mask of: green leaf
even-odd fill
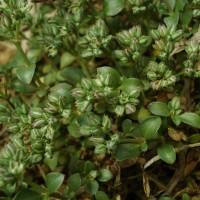
[[[159,4],[157,7],[159,13],[163,15],[168,15],[169,13],[166,6],[163,4]]]
[[[96,194],[99,188],[99,185],[97,181],[95,180],[88,180],[85,186],[87,192],[91,195],[92,195]]]
[[[99,172],[98,180],[102,182],[106,182],[113,178],[113,175],[110,170],[106,169],[100,169]]]
[[[140,125],[140,129],[141,133],[145,139],[146,137],[147,141],[148,139],[152,139],[156,138],[157,134],[158,131],[161,125],[161,121],[162,122],[160,117],[154,116],[153,116],[146,118]]]
[[[104,66],[106,67],[101,67],[97,69],[97,73],[98,77],[101,77],[101,79],[103,82],[107,82],[107,86],[109,86],[115,88],[119,86],[121,82],[120,80],[120,76],[118,72],[119,71],[117,71],[114,69],[110,67]]]
[[[195,113],[190,112],[186,112],[180,115],[180,120],[184,123],[194,127],[200,129],[200,116]]]
[[[179,18],[179,14],[180,13],[176,12],[175,13],[168,17],[166,17],[165,16],[164,21],[167,27],[169,27],[176,26],[178,23]]]
[[[59,151],[55,151],[57,152],[54,152],[52,158],[45,158],[44,163],[45,161],[45,164],[52,170],[50,171],[54,171],[56,168],[58,164]]]
[[[117,160],[125,160],[131,158],[136,158],[140,153],[140,149],[139,145],[136,145],[132,143],[123,143],[125,144],[121,144],[117,145],[116,151],[115,152],[115,156]]]
[[[175,9],[178,11],[182,11],[184,8],[186,1],[187,0],[176,0],[176,5]]]
[[[69,65],[73,62],[74,62],[76,58],[71,54],[68,52],[66,52],[62,54],[60,62],[60,67],[61,69]]]
[[[32,80],[35,70],[36,66],[35,64],[31,64],[31,65],[27,67],[26,66],[20,67],[19,66],[16,70],[16,74],[17,76],[23,83],[30,84]]]
[[[13,199],[14,200],[42,200],[42,198],[41,194],[37,192],[30,189],[26,189],[19,191],[15,196]]]
[[[71,86],[69,84],[65,83],[60,83],[58,84],[57,84],[50,88],[50,92],[51,92],[58,95],[58,96],[62,96],[67,97],[67,101],[70,102],[74,99],[73,98],[71,94]]]
[[[52,193],[57,191],[62,184],[64,180],[65,175],[61,173],[55,172],[51,172],[53,173],[48,173],[45,179],[46,184],[49,192]]]
[[[148,106],[150,107],[148,107],[151,113],[156,115],[166,117],[170,116],[170,111],[167,105],[168,104],[166,104],[162,102],[156,101],[157,102],[153,102]]]
[[[84,76],[83,72],[78,68],[72,67],[68,67],[64,68],[62,71],[61,69],[60,75],[69,83],[73,85],[74,85],[81,81],[81,80]]]
[[[120,12],[122,11],[122,10],[125,6],[125,0],[104,0],[104,12],[106,16],[112,16],[116,15]]]
[[[127,119],[123,121],[122,124],[122,129],[124,133],[127,133],[131,131],[133,127],[133,124],[131,120],[129,119]]]
[[[184,24],[185,26],[189,26],[189,25],[191,21],[193,16],[192,9],[188,7],[186,7],[183,12],[181,16],[180,15],[180,19],[183,25]]]
[[[173,121],[176,125],[176,126],[180,125],[181,121],[180,116],[178,115],[174,115],[176,116],[171,116],[171,117]]]
[[[98,191],[95,196],[96,196],[96,200],[110,200],[110,199],[107,194],[102,191]]]
[[[85,173],[88,174],[90,171],[95,170],[96,167],[95,166],[91,161],[86,161],[84,168]]]
[[[165,3],[166,1],[169,6],[170,6],[171,10],[173,10],[175,6],[176,0],[165,0]]]
[[[71,175],[68,180],[67,182],[69,189],[75,192],[78,191],[81,186],[81,177],[79,173],[78,173]]]
[[[143,85],[142,81],[136,78],[127,78],[129,79],[125,79],[120,87],[121,90],[127,94],[129,94],[135,90],[137,90],[141,91],[143,87]]]
[[[22,82],[18,79],[16,77],[16,81],[15,79],[13,79],[11,84],[10,87],[11,88],[18,92],[27,93],[32,93],[36,91],[37,89],[37,87],[36,86],[32,84],[28,84],[28,85]]]
[[[68,128],[69,134],[76,138],[81,137],[80,129],[80,125],[76,122],[73,122],[69,124],[67,128]]]
[[[138,112],[137,118],[139,123],[140,123],[150,116],[150,112],[143,106],[141,106]]]
[[[176,153],[174,147],[170,144],[164,144],[158,148],[157,151],[158,154],[163,161],[169,164],[173,164],[175,162],[176,158]]]
[[[182,200],[190,200],[191,199],[189,195],[186,193],[185,192],[182,196]]]
[[[189,143],[195,143],[200,142],[200,134],[198,133],[191,135],[188,140]]]

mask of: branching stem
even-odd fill
[[[175,151],[178,152],[182,151],[189,148],[199,147],[200,146],[200,142],[198,143],[196,143],[182,146],[182,147],[175,148]],[[159,155],[156,155],[156,156],[152,158],[144,165],[144,169],[148,168],[150,166],[155,162],[161,159]]]

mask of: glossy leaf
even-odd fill
[[[95,180],[88,180],[85,186],[87,192],[91,195],[92,195],[96,194],[99,188],[99,185],[97,181]]]
[[[123,143],[125,144],[121,144],[117,145],[116,151],[115,152],[115,156],[117,160],[125,160],[131,158],[136,158],[140,153],[140,149],[139,145],[137,145],[130,143]]]
[[[107,194],[102,191],[98,191],[96,195],[95,194],[96,200],[110,200],[110,199]]]
[[[54,172],[47,174],[47,175],[45,179],[46,184],[49,192],[52,193],[57,191],[62,184],[64,180],[65,175],[61,173],[55,172]]]
[[[145,139],[146,137],[147,141],[148,139],[152,139],[156,138],[157,134],[158,131],[161,125],[161,118],[159,117],[152,116],[150,117],[149,117],[143,121],[140,125],[140,129],[141,133]]]
[[[71,175],[68,180],[67,182],[69,189],[75,192],[78,191],[81,186],[81,177],[79,173],[78,173]]]
[[[167,105],[168,104],[166,104],[162,102],[156,101],[157,102],[153,102],[148,106],[150,107],[148,107],[151,113],[156,115],[166,117],[170,116],[170,111]]]
[[[158,154],[163,161],[169,164],[173,164],[175,162],[176,158],[176,153],[174,147],[170,144],[164,144],[158,148],[157,151]]]
[[[120,12],[122,11],[122,10],[125,6],[125,0],[104,0],[104,12],[106,16],[112,16],[116,15]]]
[[[200,116],[195,113],[190,112],[186,112],[180,115],[180,120],[184,123],[196,128],[200,129]]]
[[[16,70],[16,74],[17,76],[23,83],[30,84],[33,78],[33,77],[35,70],[36,66],[35,64],[31,64],[31,65],[27,67],[27,66],[18,67]]]
[[[14,200],[42,200],[42,198],[41,194],[37,192],[30,189],[26,189],[19,191],[15,196],[13,199]]]

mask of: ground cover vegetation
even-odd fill
[[[0,199],[27,200],[67,199],[122,200],[136,199],[181,200],[195,200],[200,199],[200,147],[200,23],[200,0],[40,0],[0,0],[0,48],[1,52],[0,59]]]

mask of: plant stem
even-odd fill
[[[19,41],[18,40],[15,44],[18,50],[22,56],[24,60],[24,61],[28,67],[29,66],[31,65],[31,64],[25,53],[22,48]]]
[[[42,187],[36,183],[27,178],[24,177],[24,181],[29,185],[35,189],[36,191],[44,193],[48,193],[47,189]]]
[[[191,144],[182,146],[182,147],[175,148],[175,151],[178,152],[182,151],[189,148],[200,147],[200,141],[199,143]],[[156,156],[152,158],[144,165],[144,169],[146,169],[147,168],[155,162],[161,159],[159,155],[156,155]]]
[[[18,20],[16,23],[15,39],[15,45],[22,56],[24,60],[24,61],[28,67],[29,66],[31,65],[31,64],[29,60],[26,55],[21,46],[19,37],[20,31],[20,23]]]

